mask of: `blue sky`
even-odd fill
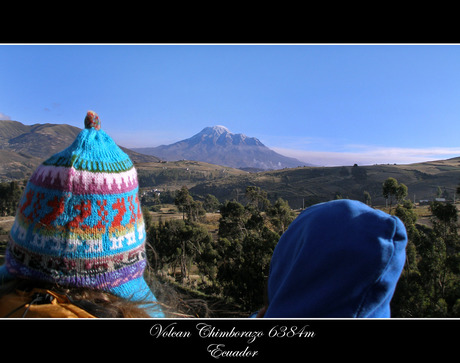
[[[158,146],[190,137],[208,126],[224,125],[232,132],[259,138],[265,145],[283,154],[319,165],[341,165],[385,163],[408,163],[460,156],[460,46],[455,44],[182,44],[89,44],[43,44],[0,44],[0,118],[19,121],[25,124],[44,123],[64,123],[81,127],[87,110],[96,110],[102,121],[102,127],[121,145],[128,147]]]

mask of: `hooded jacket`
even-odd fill
[[[358,201],[346,200],[338,200],[312,206],[304,211],[294,220],[278,242],[272,257],[268,282],[268,307],[264,317],[269,318],[390,318],[390,302],[405,262],[405,249],[407,242],[407,235],[403,223],[396,217],[374,209]]]

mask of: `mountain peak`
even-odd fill
[[[215,126],[207,127],[202,130],[201,133],[216,133],[220,135],[226,133],[231,133],[227,127],[221,125],[217,125]]]
[[[220,125],[214,126],[206,127],[200,132],[187,139],[179,141],[170,145],[163,145],[153,148],[133,149],[136,151],[150,155],[154,155],[165,160],[171,161],[184,159],[200,161],[220,165],[237,168],[278,169],[285,167],[294,167],[304,164],[296,159],[286,157],[278,154],[268,148],[255,137],[249,137],[240,133],[237,134],[231,133],[227,127]]]
[[[228,145],[241,146],[256,146],[265,147],[258,139],[253,137],[249,137],[243,134],[239,133],[236,134],[229,131],[227,127],[220,125],[215,126],[207,127],[197,134],[193,136],[189,139],[178,142],[178,143],[201,144],[216,146],[220,146],[227,147]]]

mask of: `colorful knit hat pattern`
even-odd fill
[[[99,117],[92,111],[88,111],[85,120],[85,127],[70,146],[42,163],[31,176],[19,205],[5,257],[5,265],[0,268],[0,280],[8,276],[51,282],[70,287],[83,287],[106,291],[130,300],[156,300],[143,277],[146,266],[145,240],[146,236],[141,208],[138,197],[138,182],[136,170],[131,160],[101,128]],[[162,317],[162,312],[151,314],[156,317]]]

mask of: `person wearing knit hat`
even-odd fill
[[[138,182],[136,170],[131,160],[102,129],[98,114],[89,110],[84,121],[85,127],[69,147],[45,160],[32,174],[19,204],[7,247],[4,265],[0,267],[0,286],[15,280],[43,283],[68,289],[83,289],[108,293],[123,300],[141,304],[152,303],[145,309],[150,317],[165,317],[155,296],[144,278],[145,269],[147,264],[145,246],[146,233],[138,193]],[[70,306],[75,302],[47,291],[48,299],[60,304]]]
[[[360,202],[351,200],[336,200],[315,205],[306,209],[293,221],[276,246],[271,261],[267,287],[266,306],[251,317],[279,318],[391,318],[390,303],[405,262],[407,238],[406,230],[402,222],[396,217],[370,207]]]

